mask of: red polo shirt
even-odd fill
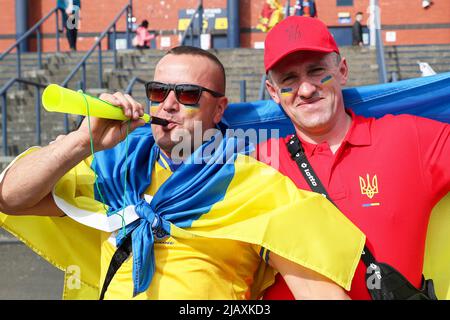
[[[395,116],[389,115],[377,120],[354,115],[351,111],[347,111],[352,115],[352,125],[339,149],[334,155],[326,142],[316,145],[302,141],[308,159],[333,201],[346,216],[367,235],[367,245],[378,261],[388,263],[399,271],[416,287],[420,287],[423,265],[425,243],[428,223],[432,208],[450,189],[450,125],[427,119],[408,115]],[[310,190],[295,162],[291,158],[286,146],[289,137],[270,140],[260,145],[257,151],[260,160],[274,167],[294,181],[299,188]],[[370,299],[365,282],[366,267],[361,260],[356,271],[349,294],[352,299]],[[292,295],[281,277],[277,277],[277,283],[266,292],[265,299],[293,299]]]

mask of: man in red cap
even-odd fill
[[[268,164],[273,163],[279,171],[292,179],[299,188],[312,190],[324,194],[354,223],[367,235],[366,253],[357,269],[349,296],[353,299],[378,299],[377,290],[386,289],[385,279],[380,280],[378,270],[370,268],[381,266],[376,262],[383,262],[395,269],[402,285],[396,287],[397,293],[387,294],[384,298],[409,297],[412,289],[412,296],[431,297],[432,293],[419,290],[424,284],[422,276],[425,242],[429,217],[434,205],[450,191],[450,125],[431,120],[409,115],[394,116],[390,115],[377,119],[358,116],[345,107],[341,90],[348,78],[348,67],[326,25],[318,19],[298,16],[292,16],[282,21],[269,32],[265,41],[264,63],[267,75],[266,88],[275,102],[279,103],[293,123],[295,130],[292,135],[279,139],[272,139],[259,146],[259,159]],[[277,282],[265,295],[265,299],[289,299],[291,295],[283,280],[278,278]],[[278,154],[270,154],[269,150],[279,150]],[[278,149],[272,149],[272,144],[277,144]]]

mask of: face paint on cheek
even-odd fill
[[[155,106],[151,106],[153,107],[150,107],[150,114],[154,114],[153,115],[157,113],[159,108],[160,107]]]
[[[288,87],[286,88],[281,88],[280,92],[282,97],[288,97],[293,95],[294,93],[293,88]]]
[[[199,106],[185,106],[184,109],[185,114],[189,116],[190,117],[192,117],[196,115],[199,111]]]
[[[333,79],[332,75],[328,75],[321,80],[321,84],[326,85],[330,84],[331,83]]]
[[[199,111],[199,107],[195,106],[189,107],[191,106],[185,106],[184,112],[189,115],[192,116],[198,113]],[[158,106],[154,106],[150,107],[150,114],[152,115],[156,115],[160,109],[160,107]]]

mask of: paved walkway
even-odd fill
[[[40,257],[27,247],[10,236],[4,230],[0,229],[0,300],[21,299],[31,300],[38,299],[48,300],[49,299],[55,299],[60,300],[62,295],[64,276],[63,272],[56,268]]]

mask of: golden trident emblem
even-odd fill
[[[375,196],[374,195],[378,193],[378,186],[377,175],[373,176],[372,181],[370,181],[369,174],[367,174],[367,183],[360,175],[359,178],[360,186],[361,190],[361,194],[366,195],[371,199]]]

